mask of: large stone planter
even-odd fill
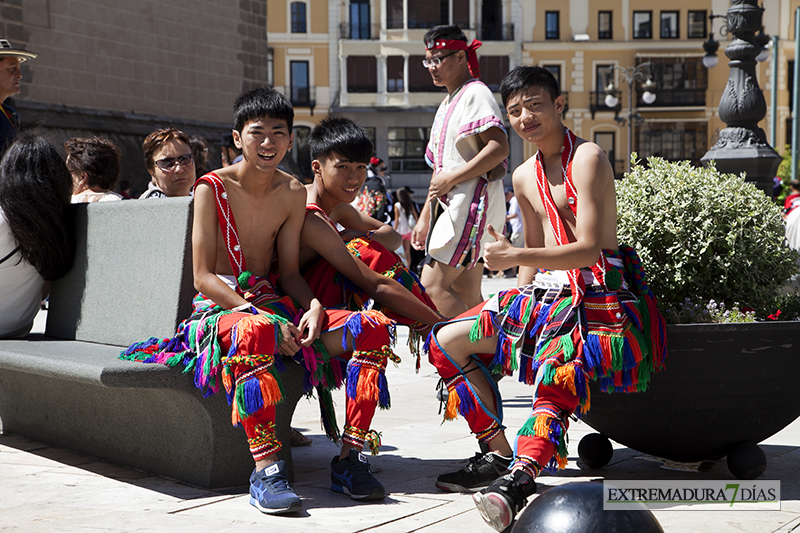
[[[800,322],[767,322],[763,323],[675,325],[668,326],[668,354],[665,371],[654,375],[647,392],[634,394],[605,394],[599,392],[596,383],[592,384],[591,410],[582,419],[602,435],[637,451],[677,461],[691,462],[728,456],[729,467],[737,477],[754,478],[763,473],[763,454],[754,445],[778,432],[800,416],[800,386],[796,383],[800,370]],[[579,453],[597,466],[601,466],[593,456],[599,453],[597,435],[592,435]],[[747,464],[742,471],[732,461],[762,462],[759,472],[756,464]]]

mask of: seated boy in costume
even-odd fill
[[[383,486],[371,475],[368,462],[358,451],[363,447],[376,407],[390,405],[384,371],[393,340],[393,322],[377,311],[357,312],[324,309],[298,272],[299,242],[304,219],[306,191],[302,184],[276,167],[292,144],[293,109],[287,98],[270,88],[258,88],[240,95],[234,106],[234,142],[243,152],[243,162],[202,176],[195,187],[192,238],[194,283],[199,293],[193,301],[194,314],[180,325],[177,336],[160,342],[154,338],[127,348],[122,358],[184,366],[194,372],[195,384],[209,394],[218,391],[220,377],[233,410],[233,423],[243,425],[256,466],[250,478],[250,503],[263,512],[277,515],[301,510],[301,501],[288,485],[284,463],[275,456],[282,446],[275,436],[275,405],[280,399],[280,355],[292,356],[305,366],[307,381],[323,394],[347,381],[347,413],[341,453],[332,459],[331,489],[348,494],[354,499],[380,499],[386,495]],[[341,361],[349,360],[344,375]],[[279,257],[276,273],[272,257]],[[338,440],[338,429],[328,433]]]
[[[434,329],[429,339],[429,355],[449,390],[445,418],[465,417],[473,433],[491,450],[475,456],[463,470],[439,476],[436,487],[450,491],[464,491],[490,485],[472,496],[484,519],[499,532],[508,527],[536,488],[534,480],[544,467],[565,467],[567,458],[565,438],[569,416],[589,410],[588,379],[599,379],[603,392],[646,390],[651,370],[661,370],[666,352],[665,328],[634,251],[617,243],[614,174],[600,147],[577,137],[560,122],[565,102],[554,76],[541,67],[517,67],[504,78],[500,90],[511,126],[523,140],[536,144],[539,152],[514,171],[513,182],[524,224],[525,248],[516,248],[491,226],[487,229],[497,241],[484,245],[487,266],[494,271],[520,266],[519,288],[502,291],[483,304]],[[520,380],[533,386],[533,411],[519,432],[514,453],[504,433],[500,394],[488,372],[509,375],[518,368]]]
[[[322,120],[311,132],[309,141],[314,179],[307,187],[307,213],[301,237],[300,263],[305,279],[324,307],[346,306],[351,310],[365,309],[370,298],[374,300],[374,307],[393,319],[411,328],[409,342],[414,353],[421,334],[440,321],[441,317],[416,276],[406,268],[400,257],[392,251],[401,239],[393,228],[358,211],[350,204],[364,182],[373,146],[365,131],[357,123],[344,117],[330,116]],[[343,228],[337,236],[336,224]]]

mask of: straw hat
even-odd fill
[[[0,39],[0,60],[5,58],[7,56],[13,56],[18,58],[21,62],[38,57],[38,54],[13,47],[9,41],[5,39]]]

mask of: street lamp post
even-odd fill
[[[727,126],[719,132],[717,143],[699,160],[706,166],[713,160],[721,172],[738,174],[744,172],[748,180],[756,182],[765,190],[771,190],[771,183],[781,159],[768,143],[764,130],[757,125],[766,115],[767,109],[766,101],[758,83],[755,71],[757,58],[766,57],[765,48],[771,39],[762,31],[763,8],[758,6],[757,0],[732,0],[725,17],[727,22],[721,33],[733,34],[733,39],[724,51],[729,60],[729,77],[719,104],[718,113],[720,118]],[[707,53],[702,63],[711,69],[716,63],[716,49],[719,45],[713,40],[713,33],[703,47]],[[712,13],[711,20],[721,17]]]
[[[624,67],[613,65],[614,69],[620,71],[628,85],[628,98],[629,102],[627,118],[616,116],[615,120],[624,126],[628,125],[628,154],[626,168],[630,171],[630,154],[632,150],[632,130],[634,124],[641,125],[645,120],[638,111],[634,111],[633,102],[634,98],[633,85],[635,81],[645,82],[641,85],[644,90],[642,97],[643,102],[649,105],[655,102],[656,96],[654,92],[656,85],[650,73],[651,62],[646,62],[633,67]],[[605,90],[606,94],[604,102],[608,108],[615,108],[619,101],[619,91],[612,80]]]

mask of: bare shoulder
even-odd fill
[[[577,143],[573,160],[573,179],[579,181],[590,181],[599,180],[603,182],[614,181],[613,170],[604,151],[595,143],[581,139]]]
[[[515,169],[512,175],[512,181],[516,195],[526,196],[530,195],[531,187],[536,185],[535,157],[531,157]]]

